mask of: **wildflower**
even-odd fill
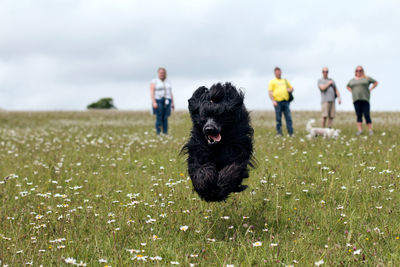
[[[180,230],[185,232],[188,228],[188,226],[184,225],[185,226],[181,226],[180,229]]]
[[[71,264],[75,265],[76,263],[76,259],[68,257],[69,258],[65,258],[64,261],[66,264]]]
[[[149,256],[140,255],[142,254],[138,254],[136,255],[132,258],[131,259],[131,260],[144,261],[146,262],[148,257]]]
[[[319,261],[315,262],[316,267],[317,266],[321,266],[320,265],[324,264],[324,260],[322,259]]]
[[[158,256],[154,256],[156,257],[152,257],[148,258],[151,260],[155,260],[159,261],[162,260],[162,257]]]
[[[257,247],[262,246],[262,242],[258,241],[252,244],[253,247]]]
[[[100,262],[98,263],[107,263],[107,260],[102,258],[101,257],[98,261]]]
[[[359,255],[361,253],[361,249],[357,249],[359,250],[356,250],[352,253],[355,255]]]
[[[171,261],[171,264],[174,265],[179,265],[179,262],[175,261]]]
[[[271,243],[270,246],[271,247],[275,247],[279,245],[275,243]]]

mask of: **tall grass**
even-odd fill
[[[185,157],[178,153],[188,137],[191,124],[188,114],[182,112],[174,113],[170,120],[170,135],[157,138],[153,129],[154,119],[149,113],[112,111],[108,112],[22,112],[0,113],[0,265],[19,266],[31,264],[37,266],[65,265],[110,266],[145,265],[167,266],[173,264],[207,266],[239,266],[288,265],[311,266],[315,264],[340,265],[398,266],[400,262],[399,131],[400,121],[398,113],[373,113],[375,135],[355,137],[354,113],[339,113],[333,125],[343,131],[338,140],[306,140],[305,123],[310,117],[319,118],[319,112],[293,112],[295,137],[275,137],[274,116],[269,112],[252,112],[252,121],[255,131],[255,152],[257,166],[246,181],[250,188],[241,193],[232,195],[225,203],[204,203],[193,191],[186,169]]]

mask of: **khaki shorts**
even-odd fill
[[[335,116],[335,102],[324,102],[321,104],[322,110],[322,117],[326,118],[326,117],[330,118],[334,118]]]

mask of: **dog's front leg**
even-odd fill
[[[219,191],[217,183],[217,178],[215,166],[211,163],[200,164],[198,163],[194,163],[189,165],[189,172],[192,182],[193,186],[195,190],[200,196],[202,198],[207,201],[220,201],[219,196]]]

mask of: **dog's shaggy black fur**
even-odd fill
[[[248,178],[249,174],[248,166],[253,167],[253,130],[250,124],[249,114],[243,102],[244,98],[243,92],[237,90],[232,84],[228,83],[222,84],[219,83],[214,85],[209,89],[205,87],[201,87],[197,89],[189,100],[189,109],[193,125],[190,139],[183,149],[188,155],[188,170],[194,188],[201,198],[207,201],[221,201],[225,200],[231,192],[240,192],[248,187],[242,184],[243,178]]]

